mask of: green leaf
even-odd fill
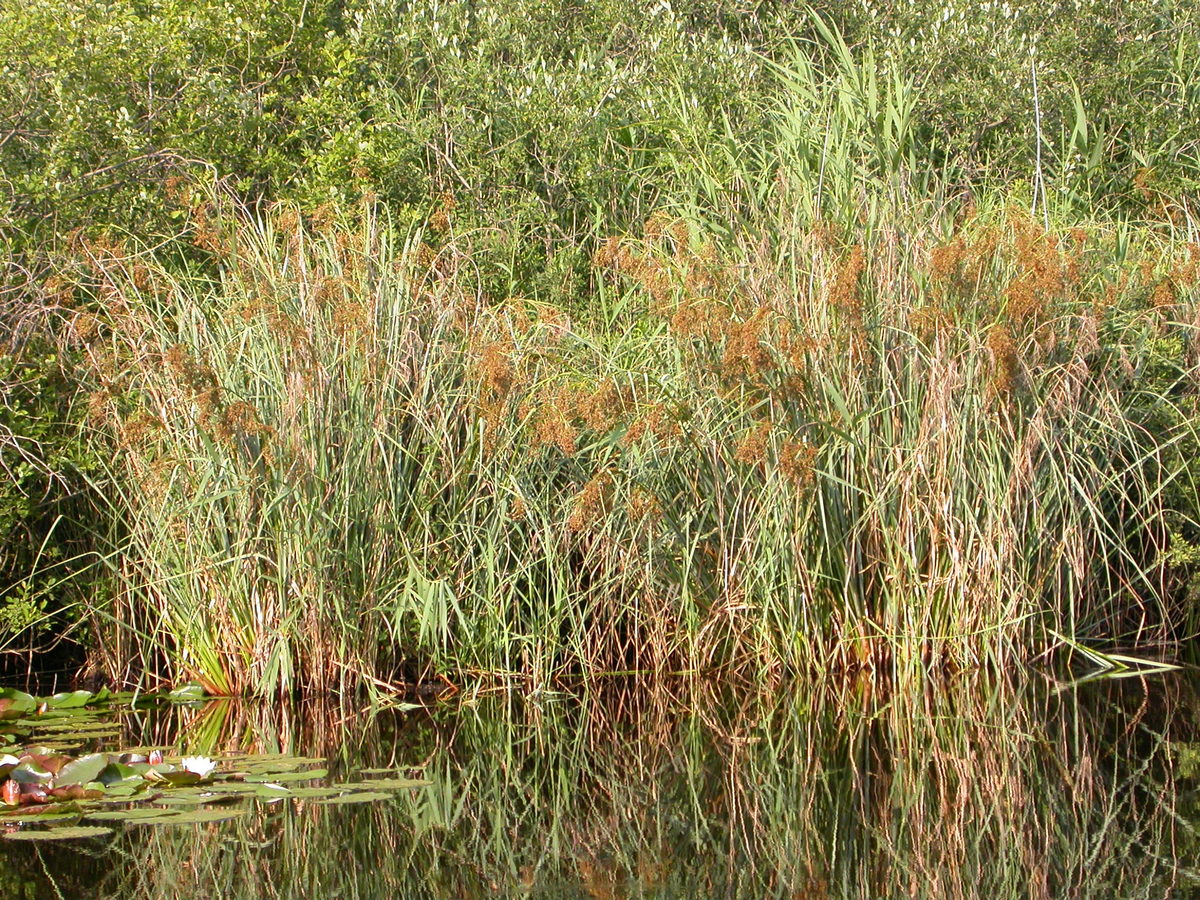
[[[109,765],[109,758],[107,754],[97,753],[83,756],[63,766],[56,779],[56,785],[64,785],[77,784],[86,785],[90,782],[97,781],[101,773]]]
[[[429,780],[419,779],[393,778],[391,779],[369,779],[362,782],[363,785],[374,790],[400,790],[418,788],[428,786],[432,783]]]
[[[88,813],[86,817],[90,820],[103,821],[115,821],[128,822],[158,817],[171,814],[170,811],[154,807],[135,807],[123,809],[107,810]]]
[[[245,795],[233,793],[215,793],[206,791],[195,793],[183,793],[192,789],[184,789],[178,792],[172,791],[157,798],[154,802],[158,804],[192,806],[230,802],[244,799]]]
[[[94,696],[92,692],[82,690],[78,690],[73,692],[59,693],[48,698],[44,701],[50,709],[61,710],[79,708],[84,707],[93,700]]]
[[[3,834],[3,838],[7,840],[24,841],[46,841],[79,839],[106,836],[112,834],[112,830],[106,827],[98,826],[64,826],[56,828],[17,831]]]
[[[288,797],[293,796],[292,790],[277,784],[259,784],[254,786],[255,788],[254,795],[257,799],[270,802]]]
[[[273,782],[280,783],[296,781],[308,781],[327,777],[328,773],[327,769],[312,769],[303,771],[264,772],[247,775],[245,779],[246,783],[262,783]]]
[[[168,692],[167,696],[169,700],[180,702],[206,699],[207,695],[204,689],[201,685],[194,683],[188,683]]]
[[[5,817],[6,820],[18,821],[24,824],[46,824],[67,821],[78,821],[81,817],[81,812],[77,809],[73,810],[69,809],[63,811],[49,811],[28,815],[22,815],[18,813]]]
[[[0,693],[0,715],[22,713],[27,713],[35,711],[38,705],[37,700],[31,695],[12,688],[1,688]]]
[[[159,771],[156,773],[158,777],[172,785],[181,787],[186,786],[190,786],[198,784],[204,780],[196,773],[182,769],[170,771]]]
[[[157,817],[149,817],[133,821],[128,824],[151,825],[155,826],[166,825],[181,825],[219,822],[226,821],[241,817],[247,814],[248,810],[244,808],[228,808],[226,809],[208,809],[181,811],[170,811],[165,815]]]
[[[48,783],[53,777],[52,773],[31,760],[27,760],[14,767],[9,774],[10,779],[21,784],[39,784]]]
[[[298,787],[290,789],[290,795],[298,799],[321,799],[333,797],[340,795],[346,792],[345,788],[341,786],[332,786],[330,787]]]
[[[119,785],[134,786],[144,784],[144,777],[131,767],[118,763],[109,762],[97,775],[96,780],[103,784],[108,788]]]
[[[342,805],[373,802],[390,799],[392,795],[384,792],[371,792],[357,792],[344,794],[340,796],[322,800],[317,800],[316,802],[323,805]]]

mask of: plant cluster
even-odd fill
[[[0,507],[21,536],[3,561],[10,635],[37,624],[83,533],[109,586],[82,610],[112,678],[194,676],[215,692],[286,692],[441,672],[525,673],[534,679],[617,670],[712,670],[768,677],[801,671],[1001,665],[1063,637],[1115,641],[1180,639],[1195,630],[1187,586],[1197,553],[1194,423],[1198,268],[1194,140],[1175,123],[1195,90],[1187,49],[1197,27],[1190,10],[1141,5],[1088,20],[1105,90],[1136,106],[1123,130],[1095,106],[1062,26],[1027,4],[963,8],[869,3],[813,15],[780,5],[561,3],[247,5],[178,3],[94,5],[45,0],[0,7],[0,90],[14,111],[0,135],[6,323],[40,315],[61,367],[28,368],[38,346],[14,325],[0,442],[8,475]],[[90,518],[58,502],[84,482],[95,505]],[[1009,49],[991,69],[981,47]],[[68,489],[34,501],[41,482]]]

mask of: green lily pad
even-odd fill
[[[23,830],[3,834],[3,839],[24,841],[69,840],[106,836],[112,834],[112,830],[106,827],[98,826],[65,826],[56,828]]]
[[[192,683],[188,683],[168,692],[167,697],[173,701],[179,702],[205,699],[207,695],[203,687],[198,684]]]
[[[5,714],[24,713],[33,712],[38,706],[37,700],[31,695],[13,688],[1,688],[0,693],[0,715]]]
[[[124,809],[108,810],[88,813],[86,817],[91,820],[102,821],[116,821],[129,822],[158,817],[171,814],[170,811],[152,807],[136,807]]]
[[[293,796],[292,790],[279,784],[267,783],[253,785],[256,789],[253,794],[257,799],[270,802]]]
[[[155,826],[168,825],[178,825],[208,823],[226,821],[241,817],[247,814],[248,810],[244,808],[226,808],[224,809],[208,809],[177,811],[163,811],[167,814],[157,817],[149,817],[131,822],[128,824],[151,825]]]
[[[225,758],[232,759],[244,759],[258,761],[280,760],[294,758],[292,755],[280,752],[263,752],[259,753],[244,752],[230,754]]]
[[[400,790],[417,788],[429,786],[432,782],[424,779],[390,778],[392,779],[371,779],[365,780],[360,784],[374,790]]]
[[[45,702],[50,709],[60,710],[84,707],[93,700],[95,695],[91,691],[81,690],[71,692],[59,693],[45,699]]]
[[[219,790],[224,793],[243,795],[252,795],[257,794],[262,787],[262,784],[239,782],[217,782],[212,785],[214,790]]]
[[[179,792],[172,791],[157,798],[154,802],[159,804],[188,806],[197,805],[225,803],[244,799],[246,795],[233,793],[219,793],[209,792],[184,794]]]
[[[109,762],[98,774],[96,780],[103,784],[108,788],[116,786],[131,786],[145,783],[142,775],[132,768],[123,764]]]
[[[290,795],[298,799],[322,799],[337,796],[345,792],[345,788],[340,786],[333,787],[298,787],[290,789]]]
[[[157,772],[158,777],[172,785],[181,787],[197,785],[204,780],[201,776],[194,772],[182,770],[162,771]]]
[[[31,760],[26,760],[13,768],[9,773],[9,777],[14,781],[20,784],[40,784],[49,782],[53,777],[52,773]]]
[[[56,752],[66,754],[78,750],[81,746],[80,742],[70,741],[52,741],[46,745]]]
[[[241,763],[237,767],[238,771],[253,774],[278,773],[297,770],[305,766],[322,765],[326,762],[326,759],[306,757],[292,757],[275,759],[259,760],[251,759]]]
[[[26,725],[32,730],[36,729],[38,733],[47,735],[99,727],[101,723],[94,720],[89,716],[85,716],[81,710],[77,715],[71,717],[53,721],[48,721],[44,718],[40,720],[27,722],[23,721],[18,722],[19,725]],[[104,726],[109,728],[113,726],[109,724]]]
[[[106,796],[98,798],[89,802],[102,806],[123,806],[133,802],[138,802],[147,798],[136,795],[143,792],[137,792],[135,793],[123,793],[113,796]]]
[[[327,769],[313,769],[300,771],[265,772],[246,775],[246,783],[280,783],[296,781],[308,781],[327,777],[328,773]]]
[[[55,734],[61,737],[68,737],[72,739],[87,740],[94,740],[120,736],[123,732],[119,725],[98,723],[94,724],[83,723],[74,726],[70,729],[63,729]]]
[[[66,821],[78,821],[82,814],[79,810],[68,810],[59,812],[42,812],[34,814],[26,814],[16,813],[5,816],[4,820],[18,821],[24,824],[45,824]]]
[[[393,795],[382,792],[364,791],[358,792],[346,793],[336,797],[315,801],[320,805],[341,805],[373,802],[390,799]]]
[[[97,753],[83,756],[63,766],[56,780],[56,785],[85,784],[98,780],[101,773],[109,764],[108,754]]]

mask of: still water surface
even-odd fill
[[[1041,680],[1016,686],[977,678],[913,692],[860,683],[833,692],[795,686],[766,699],[701,688],[651,691],[635,685],[591,695],[496,693],[444,701],[419,709],[376,711],[310,703],[288,708],[223,701],[120,715],[124,746],[157,745],[208,756],[247,750],[327,756],[332,780],[352,778],[362,767],[402,767],[432,783],[374,804],[340,807],[291,800],[259,805],[255,814],[229,822],[168,828],[131,827],[110,838],[58,843],[0,842],[0,898],[454,898],[495,897],[578,898],[772,897],[789,898],[1200,898],[1200,679],[1171,675],[1064,686]]]

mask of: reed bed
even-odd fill
[[[632,670],[736,672],[757,678],[826,670],[1003,666],[1049,647],[1056,636],[1137,640],[1174,638],[1191,624],[1173,607],[1166,562],[1174,519],[1167,487],[1188,473],[1176,449],[1195,439],[1184,408],[1193,378],[1196,248],[1140,247],[1132,265],[1104,233],[1055,234],[1020,212],[970,218],[944,240],[928,234],[865,247],[815,226],[780,235],[780,245],[720,243],[686,220],[657,216],[637,238],[615,238],[597,248],[595,276],[619,318],[598,324],[522,298],[492,299],[472,289],[470,258],[392,229],[372,207],[347,221],[313,224],[287,209],[256,217],[233,212],[208,228],[221,264],[216,278],[106,245],[88,251],[109,310],[87,349],[98,388],[89,401],[96,428],[115,442],[113,501],[128,532],[115,558],[124,590],[115,609],[114,665],[132,658],[198,679],[220,694],[334,687],[409,674],[522,673],[540,685],[558,676]]]
[[[354,209],[242,208],[227,195],[173,182],[166,189],[189,223],[186,234],[153,249],[110,239],[85,244],[86,282],[99,302],[75,320],[91,373],[90,420],[111,461],[112,568],[122,589],[98,621],[112,677],[193,677],[217,693],[272,693],[387,684],[398,677],[521,675],[534,684],[622,671],[720,673],[766,682],[793,674],[1007,667],[1070,641],[1165,642],[1194,633],[1192,606],[1174,566],[1190,557],[1200,246],[1189,218],[1164,226],[1054,221],[1043,189],[1032,213],[1001,196],[948,200],[947,179],[916,153],[913,85],[870,56],[859,60],[829,31],[834,64],[817,68],[803,49],[779,68],[780,100],[758,145],[742,148],[680,113],[682,146],[709,146],[679,162],[674,195],[636,231],[594,241],[588,293],[570,306],[488,292],[480,275],[487,242],[457,224],[452,196],[420,227],[399,228],[369,195]]]

